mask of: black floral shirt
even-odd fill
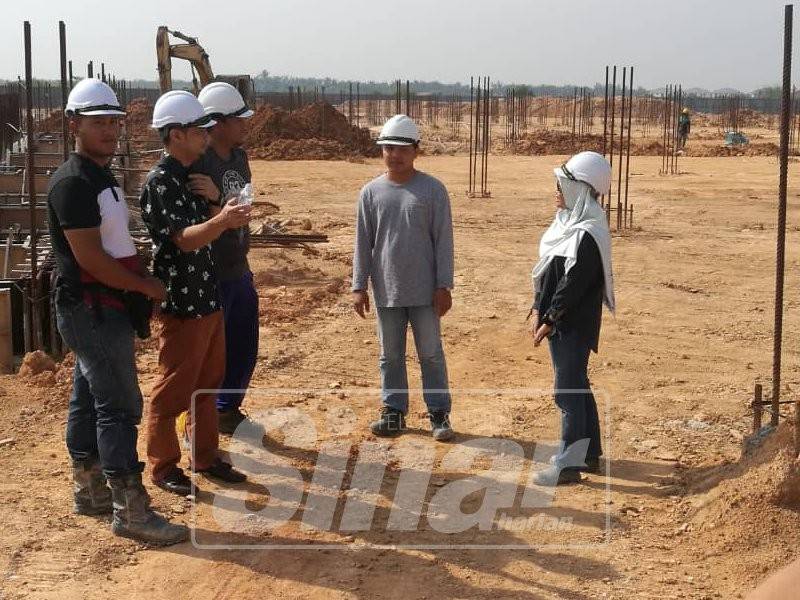
[[[207,203],[190,192],[187,186],[188,169],[171,156],[166,156],[149,172],[140,197],[142,217],[151,235],[153,247],[153,268],[155,276],[162,280],[167,290],[167,298],[161,305],[161,312],[183,318],[200,318],[221,309],[211,248],[210,244],[189,252],[182,252],[171,239],[173,235],[187,227],[205,222],[209,217]]]

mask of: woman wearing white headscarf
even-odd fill
[[[547,336],[555,374],[555,402],[562,412],[561,445],[551,467],[537,474],[537,482],[546,486],[580,481],[580,471],[597,472],[602,450],[597,406],[588,381],[588,363],[591,350],[597,352],[603,303],[613,313],[615,306],[611,258],[611,237],[605,213],[599,203],[599,197],[609,191],[612,169],[604,157],[594,152],[581,152],[555,170],[557,189],[556,202],[558,210],[554,220],[542,238],[539,249],[540,259],[533,270],[535,298],[531,313],[533,317],[531,333],[536,347]]]

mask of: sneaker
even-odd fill
[[[370,428],[374,435],[382,437],[389,437],[399,435],[405,431],[406,427],[404,415],[401,411],[390,407],[383,407],[381,410],[381,415],[380,419],[371,423]]]
[[[595,474],[601,472],[600,457],[587,457],[584,461],[584,465],[576,467],[577,470],[581,472]],[[555,465],[556,463],[557,456],[555,455],[549,459],[549,465]]]
[[[218,428],[220,434],[229,435],[233,435],[244,422],[243,428],[239,430],[239,434],[254,435],[259,437],[263,437],[265,431],[262,425],[250,419],[246,414],[241,411],[238,406],[232,409],[219,411],[219,423]]]
[[[453,439],[454,433],[449,420],[449,413],[442,411],[437,411],[429,414],[429,418],[431,423],[432,433],[433,438],[438,441],[447,441]]]
[[[554,465],[536,473],[533,477],[533,483],[537,485],[550,487],[567,484],[578,483],[581,481],[581,477],[580,470],[573,468],[562,468]]]
[[[585,465],[579,468],[580,472],[591,473],[596,474],[601,472],[601,466],[599,457],[587,457],[585,460]]]

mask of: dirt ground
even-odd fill
[[[282,206],[280,216],[312,220],[313,230],[330,236],[316,255],[298,250],[258,249],[251,255],[262,313],[260,358],[246,406],[252,411],[292,408],[310,416],[321,433],[316,443],[301,440],[288,430],[269,436],[263,445],[231,442],[231,458],[246,466],[267,455],[277,456],[310,480],[323,443],[344,449],[348,481],[353,475],[357,443],[359,460],[389,465],[378,495],[375,525],[370,531],[312,531],[292,521],[270,533],[257,522],[226,527],[224,507],[240,498],[254,514],[279,495],[258,478],[235,491],[201,480],[197,507],[153,488],[154,505],[177,521],[195,524],[198,543],[241,547],[206,549],[188,543],[164,549],[143,547],[110,535],[108,521],[71,514],[69,465],[63,441],[70,364],[35,378],[0,377],[0,527],[0,598],[394,598],[645,599],[742,597],[769,573],[799,556],[800,502],[795,466],[786,452],[789,430],[781,430],[738,462],[752,423],[747,411],[755,381],[768,385],[771,373],[777,162],[773,157],[681,158],[682,175],[659,177],[660,158],[633,157],[631,189],[635,228],[613,238],[618,315],[605,313],[599,354],[591,358],[591,376],[603,414],[610,475],[589,475],[579,484],[559,489],[546,509],[511,508],[507,515],[566,518],[564,530],[498,528],[442,535],[424,517],[417,532],[385,532],[384,527],[402,465],[418,466],[405,443],[430,444],[420,394],[412,394],[410,434],[395,441],[376,443],[365,427],[378,411],[378,348],[373,314],[364,322],[352,315],[348,293],[355,198],[361,185],[382,171],[380,162],[254,162],[253,175],[259,198]],[[536,449],[558,439],[558,418],[549,393],[552,377],[547,348],[533,349],[524,320],[531,299],[530,276],[539,238],[552,216],[553,169],[562,157],[491,157],[489,170],[492,199],[466,198],[466,156],[421,158],[418,167],[443,179],[451,193],[456,237],[456,285],[453,311],[443,320],[444,340],[454,398],[453,423],[461,443],[487,438],[519,444],[529,461]],[[792,185],[790,196],[784,348],[784,397],[793,399],[798,389],[798,301],[800,189]],[[155,380],[156,354],[151,342],[140,353],[141,385],[146,396]],[[437,464],[431,485],[433,492],[471,471]],[[420,387],[412,344],[408,353],[412,389]],[[437,544],[485,546],[481,549],[416,549]],[[478,510],[480,493],[465,497],[464,512]],[[459,446],[433,445],[438,459]]]

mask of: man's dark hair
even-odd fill
[[[168,145],[170,136],[170,131],[175,127],[173,126],[169,125],[158,129],[159,136],[161,141],[164,146]]]

